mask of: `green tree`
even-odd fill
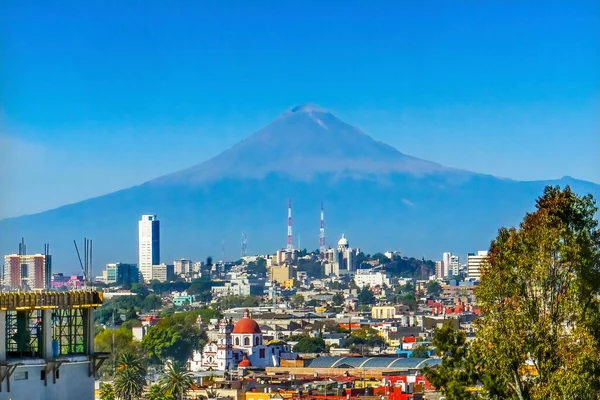
[[[147,296],[149,292],[148,288],[144,285],[140,283],[133,283],[132,285],[131,283],[131,287],[130,291],[138,294],[143,298]]]
[[[413,349],[411,357],[414,358],[429,358],[429,351],[428,347],[424,345],[420,345]]]
[[[145,400],[172,400],[172,398],[169,398],[165,393],[165,391],[163,387],[159,384],[154,384],[149,387],[144,396]]]
[[[198,310],[195,310],[199,313],[198,314],[204,323],[208,323],[212,319],[221,319],[223,318],[223,314],[219,312],[219,311],[212,308],[207,307],[203,307]]]
[[[332,302],[334,306],[340,306],[344,304],[345,298],[342,292],[337,292],[333,295],[332,300]]]
[[[450,323],[446,323],[443,327],[436,329],[433,340],[433,344],[436,349],[435,353],[442,359],[441,363],[435,368],[431,368],[427,366],[422,371],[431,384],[443,393],[448,400],[460,400],[474,398],[475,394],[467,390],[470,386],[474,386],[478,379],[478,375],[475,371],[475,364],[470,356],[469,347],[466,342],[466,337],[464,333],[460,331],[455,331]]]
[[[162,376],[159,382],[166,397],[176,400],[184,400],[188,391],[192,388],[194,384],[193,375],[189,372],[186,371],[176,363],[170,363],[168,366],[168,370],[166,374]]]
[[[296,294],[292,297],[291,302],[294,308],[301,308],[305,301],[305,299],[303,295],[298,293],[299,294]]]
[[[146,312],[160,309],[162,305],[162,301],[161,301],[160,297],[155,294],[148,294],[144,299],[141,306],[141,309]]]
[[[115,395],[113,385],[105,383],[101,383],[100,386],[99,390],[99,394],[100,400],[115,400]]]
[[[385,340],[379,335],[379,331],[373,328],[368,327],[352,331],[346,343],[347,346],[365,346],[370,347],[385,346]]]
[[[190,312],[188,313],[179,313],[163,318],[158,324],[153,327],[149,328],[148,332],[142,341],[142,346],[147,352],[153,363],[164,363],[169,359],[182,363],[186,362],[194,350],[200,350],[202,341],[206,340],[206,333],[201,331],[196,323],[197,313]]]
[[[362,305],[370,305],[375,304],[376,300],[374,295],[368,286],[365,285],[360,291],[358,295],[358,303]]]
[[[303,336],[293,348],[293,352],[304,353],[320,353],[325,351],[327,347],[323,339],[321,338],[314,338],[306,336]]]
[[[207,277],[202,277],[204,278],[196,279],[192,282],[187,290],[187,294],[196,296],[197,300],[202,301],[209,301],[212,297],[211,290],[212,286],[218,286]]]
[[[546,187],[542,196],[537,200],[535,211],[526,215],[518,228],[500,229],[497,237],[491,244],[486,264],[481,269],[481,282],[475,293],[483,315],[477,325],[477,349],[488,365],[489,371],[504,380],[511,396],[521,399],[591,399],[600,397],[600,232],[595,216],[597,208],[591,194],[580,198],[567,186],[563,191],[558,187]]]
[[[99,371],[99,375],[109,377],[114,375],[114,365],[121,354],[126,353],[132,353],[137,355],[141,360],[143,356],[139,342],[133,341],[133,336],[131,331],[123,326],[117,329],[104,329],[98,332],[94,339],[94,344],[95,350],[99,352],[110,353],[109,358],[104,362]]]
[[[427,294],[431,296],[437,297],[441,294],[443,290],[441,285],[436,281],[429,281],[426,286]]]
[[[246,269],[248,273],[253,274],[264,276],[267,272],[266,261],[267,260],[261,257],[255,261],[248,263]]]
[[[115,374],[114,385],[115,394],[118,399],[129,400],[139,399],[143,393],[146,382],[145,378],[146,374],[146,371],[138,357],[132,353],[127,352],[120,355],[118,361],[117,370]]]
[[[255,307],[260,305],[260,298],[255,296],[235,295],[229,295],[219,299],[218,306],[219,310],[226,310],[231,308],[242,307]]]

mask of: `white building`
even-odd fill
[[[455,276],[459,275],[460,271],[460,267],[459,258],[457,255],[454,255],[450,252],[443,252],[442,259],[444,275],[440,278],[446,279],[451,276]]]
[[[436,279],[444,279],[446,275],[443,261],[435,261],[435,275]]]
[[[365,286],[373,287],[378,286],[382,287],[383,285],[390,286],[390,281],[388,276],[384,273],[379,271],[374,273],[372,270],[364,269],[359,269],[354,276],[354,281],[359,288],[363,288]]]
[[[139,258],[138,263],[139,271],[142,276],[144,281],[148,282],[152,280],[152,265],[160,265],[160,226],[156,215],[143,215],[138,223],[139,227],[139,249],[138,254]]]
[[[194,273],[194,263],[190,260],[185,259],[181,259],[179,260],[175,260],[173,266],[174,264],[174,271],[175,275],[182,276],[180,275],[187,276],[192,276]]]
[[[481,275],[480,268],[482,263],[484,262],[488,255],[488,251],[478,251],[478,254],[469,253],[467,257],[467,265],[468,277],[469,279],[480,280]]]
[[[218,327],[219,331],[217,342],[211,342],[205,345],[202,353],[194,351],[192,358],[188,363],[192,371],[211,370],[232,370],[238,368],[256,368],[275,367],[279,366],[281,354],[289,352],[289,346],[279,341],[269,344],[264,344],[262,331],[257,323],[249,317],[249,312],[246,308],[243,317],[234,325],[230,319],[224,319],[220,321]]]
[[[340,240],[339,239],[337,249],[327,249],[325,252],[325,260],[324,267],[326,276],[334,275],[337,276],[354,273],[357,269],[357,256],[360,251],[358,248],[353,249],[349,247],[348,241],[343,234]]]
[[[174,266],[163,263],[151,266],[151,273],[148,281],[156,280],[160,282],[166,282],[170,281],[174,279]]]

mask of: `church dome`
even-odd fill
[[[343,233],[342,236],[340,240],[338,242],[338,247],[346,247],[348,246],[348,242]]]
[[[258,324],[254,320],[249,317],[249,311],[246,309],[242,318],[236,323],[232,332],[234,334],[260,334],[262,333]]]
[[[247,368],[251,366],[251,362],[248,359],[246,355],[244,355],[243,360],[238,363],[238,367],[241,368]]]

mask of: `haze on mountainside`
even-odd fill
[[[407,256],[438,258],[442,251],[451,251],[461,255],[486,248],[499,227],[515,225],[547,184],[570,184],[575,192],[600,195],[600,185],[568,178],[555,181],[522,182],[450,168],[404,154],[390,146],[377,141],[328,112],[311,105],[302,105],[285,112],[265,127],[212,159],[181,171],[166,175],[137,186],[37,214],[0,221],[0,250],[6,254],[14,252],[22,235],[33,252],[50,242],[56,271],[74,272],[79,269],[71,240],[85,236],[94,240],[95,266],[110,262],[137,262],[137,222],[142,214],[157,214],[161,224],[161,261],[169,263],[182,257],[200,260],[209,255],[220,257],[222,241],[226,243],[225,259],[239,258],[240,232],[247,232],[249,254],[266,254],[286,245],[287,199],[293,198],[294,238],[302,237],[301,247],[311,250],[318,247],[320,202],[325,204],[327,244],[334,245],[344,232],[351,245],[371,252],[400,249]]]

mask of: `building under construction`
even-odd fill
[[[37,400],[92,400],[94,396],[94,383],[96,372],[107,355],[94,353],[94,329],[93,310],[101,305],[103,297],[101,292],[85,290],[66,292],[8,292],[0,293],[0,400],[18,399]]]

